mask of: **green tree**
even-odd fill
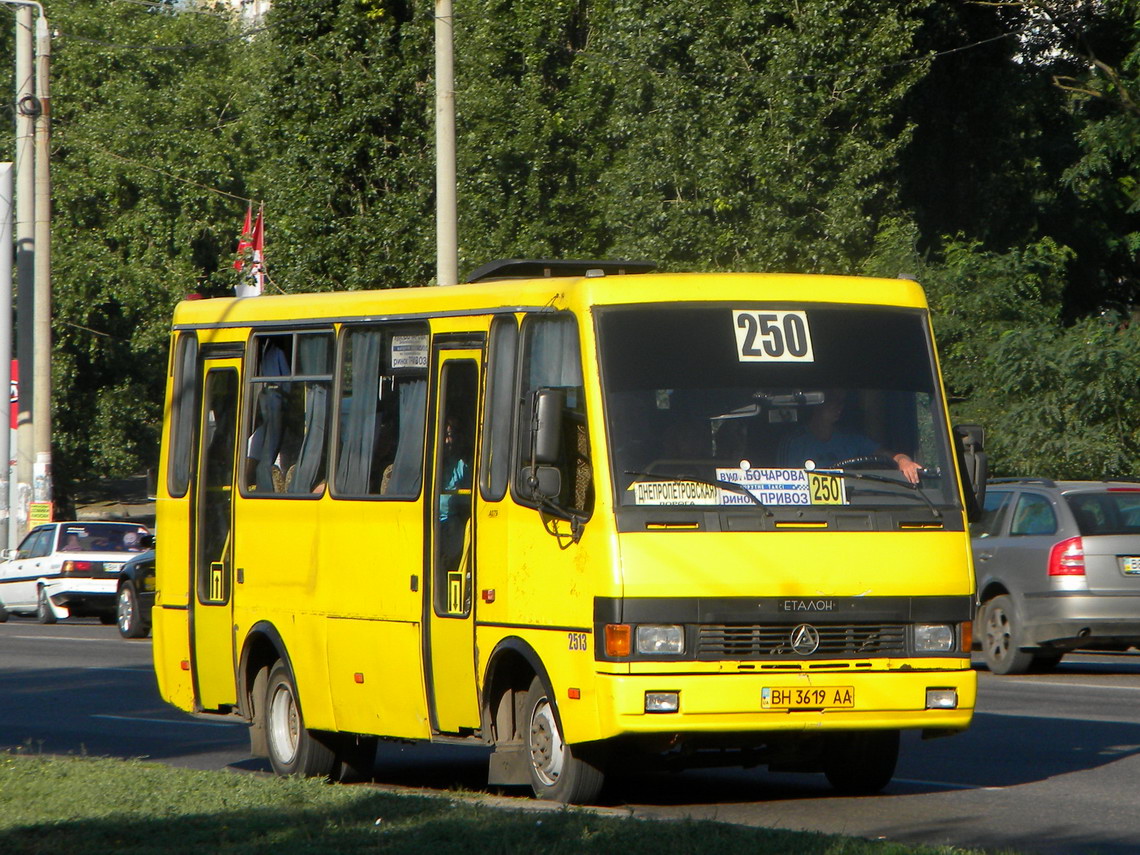
[[[396,0],[276,0],[267,17],[267,30],[251,42],[241,99],[256,166],[247,176],[251,193],[266,203],[266,256],[275,289],[316,291],[428,285],[434,268],[434,170],[433,91],[428,77],[433,57],[431,3]]]
[[[65,495],[69,482],[96,476],[124,476],[156,462],[170,315],[175,302],[193,290],[219,294],[233,283],[228,265],[241,204],[215,191],[239,192],[244,170],[238,118],[232,105],[234,32],[229,18],[139,5],[76,0],[47,4],[48,18],[60,34],[53,47],[53,425],[57,492]]]
[[[612,0],[545,2],[530,0],[487,0],[470,5],[458,38],[464,71],[460,105],[464,206],[460,237],[472,257],[534,253],[649,257],[669,268],[851,270],[869,249],[880,217],[896,206],[895,160],[911,129],[896,121],[896,108],[925,65],[912,59],[911,41],[923,3],[872,2],[758,3],[748,0],[654,4]]]

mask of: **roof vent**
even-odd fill
[[[648,261],[618,260],[553,260],[531,259],[506,259],[488,262],[473,271],[467,279],[467,283],[508,279],[520,279],[581,276],[598,277],[647,273],[656,269],[656,263]]]

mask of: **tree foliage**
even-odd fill
[[[661,0],[454,0],[461,272],[499,256],[650,258],[666,269],[822,271],[916,276],[927,286],[954,416],[986,423],[998,473],[1097,475],[1135,472],[1138,466],[1134,305],[1139,302],[1136,257],[1140,247],[1140,0],[1031,0],[997,3],[924,0]],[[55,433],[57,481],[128,473],[156,461],[169,312],[185,294],[228,295],[235,283],[234,246],[247,203],[264,204],[271,291],[333,290],[430,284],[435,269],[433,3],[428,0],[276,0],[261,26],[253,28],[218,5],[171,0],[46,0],[53,28],[54,334]]]

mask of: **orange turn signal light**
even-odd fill
[[[623,624],[606,624],[605,629],[605,651],[607,656],[616,657],[625,657],[630,655],[631,649],[631,626]]]

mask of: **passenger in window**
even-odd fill
[[[250,437],[248,452],[249,461],[253,470],[253,481],[258,492],[279,492],[284,488],[279,470],[276,482],[274,478],[274,470],[282,443],[282,414],[287,384],[264,383],[259,385],[258,406],[261,422]],[[290,372],[288,360],[283,350],[271,341],[267,340],[263,350],[258,371],[261,376],[287,376]]]
[[[783,466],[801,468],[809,459],[819,468],[827,469],[845,461],[866,457],[878,457],[893,460],[904,477],[912,484],[918,484],[923,467],[904,453],[888,450],[879,443],[863,434],[841,428],[839,423],[845,408],[847,393],[842,390],[827,390],[823,403],[815,407],[804,429],[790,437],[786,442],[781,455]]]
[[[441,483],[439,502],[439,558],[445,573],[458,568],[462,559],[465,535],[471,511],[470,491],[472,482],[470,463],[473,444],[459,419],[451,417],[445,421],[440,475]]]

